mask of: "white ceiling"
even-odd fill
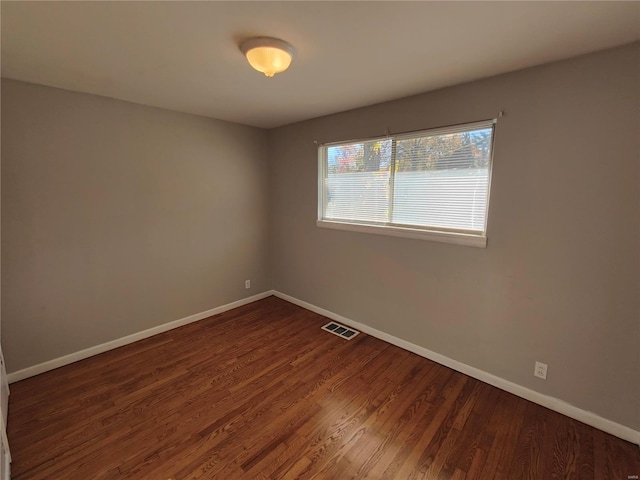
[[[640,2],[394,2],[265,2],[0,2],[2,76],[37,83],[268,128],[414,94],[640,40]],[[269,79],[251,69],[237,47],[242,38],[257,36],[276,36],[292,43],[298,51],[290,70]]]

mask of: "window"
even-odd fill
[[[365,140],[327,144],[319,147],[319,226],[326,227],[426,239],[482,247],[486,247],[486,223],[488,207],[494,125],[494,120]]]

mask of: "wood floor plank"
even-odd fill
[[[486,446],[487,457],[479,478],[488,478],[510,480],[508,474],[516,449],[519,445],[518,441],[527,402],[512,395],[501,395],[488,428],[490,433],[491,443]]]
[[[550,412],[546,409],[539,409],[535,404],[528,402],[524,413],[523,422],[519,438],[517,442],[518,447],[515,452],[509,475],[510,478],[520,478],[528,480],[537,480],[542,471],[542,443],[544,436],[545,428]]]
[[[638,454],[638,446],[626,442],[622,442],[612,436],[598,430],[593,429],[594,447],[594,471],[596,479],[632,478],[637,475],[640,479],[640,458]]]
[[[530,479],[623,480],[640,472],[640,455],[638,447],[362,333],[349,342],[319,329],[328,319],[274,297],[268,298],[13,384],[11,389],[8,431],[13,459],[12,471],[14,480],[63,479],[67,480],[308,479],[341,479],[519,480]]]
[[[427,424],[419,424],[411,433],[407,442],[407,448],[400,450],[382,475],[382,479],[405,478],[416,475],[416,470],[421,470],[428,459],[425,454],[436,435],[442,435],[441,427],[449,415],[449,409],[442,406],[452,404],[462,390],[468,379],[464,376],[457,376],[449,372],[444,372],[450,374],[445,378],[450,379],[443,387],[443,393],[426,416]]]
[[[362,407],[367,410],[367,416],[328,461],[315,475],[320,478],[361,478],[366,475],[368,468],[367,462],[371,460],[375,461],[375,452],[379,450],[383,435],[391,430],[386,426],[391,422],[395,423],[407,407],[406,403],[412,402],[414,398],[413,392],[415,383],[419,384],[428,374],[430,370],[430,364],[426,368],[412,356],[408,356],[399,366],[388,365],[387,371],[392,371],[396,378],[401,380],[397,383],[378,383],[375,392]]]

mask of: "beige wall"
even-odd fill
[[[639,44],[267,131],[11,80],[2,80],[2,339],[9,370],[14,371],[273,288],[521,385],[558,398],[635,429],[640,429],[640,246]],[[326,142],[426,128],[494,117],[501,108],[507,113],[497,125],[487,249],[316,228],[317,148],[313,141]],[[547,382],[532,377],[534,360],[550,364]],[[246,277],[252,280],[252,290],[243,290]]]
[[[267,194],[266,131],[99,97],[2,79],[2,341],[9,371],[17,370],[246,297],[267,290]],[[252,280],[252,290],[244,290],[244,279]]]
[[[275,289],[544,394],[548,394],[632,428],[640,429],[640,246],[639,45],[625,47],[276,129],[270,133],[271,237],[271,272]],[[506,114],[497,124],[487,249],[317,228],[315,224],[317,212],[317,141],[326,142],[380,135],[388,128],[393,133],[493,118],[501,108]],[[535,359],[549,364],[548,380],[544,381],[533,377]]]

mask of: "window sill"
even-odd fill
[[[440,232],[392,226],[374,225],[367,225],[344,222],[324,220],[317,220],[316,224],[318,227],[367,233],[424,240],[481,248],[486,248],[487,244],[487,240],[486,236],[449,232]]]

